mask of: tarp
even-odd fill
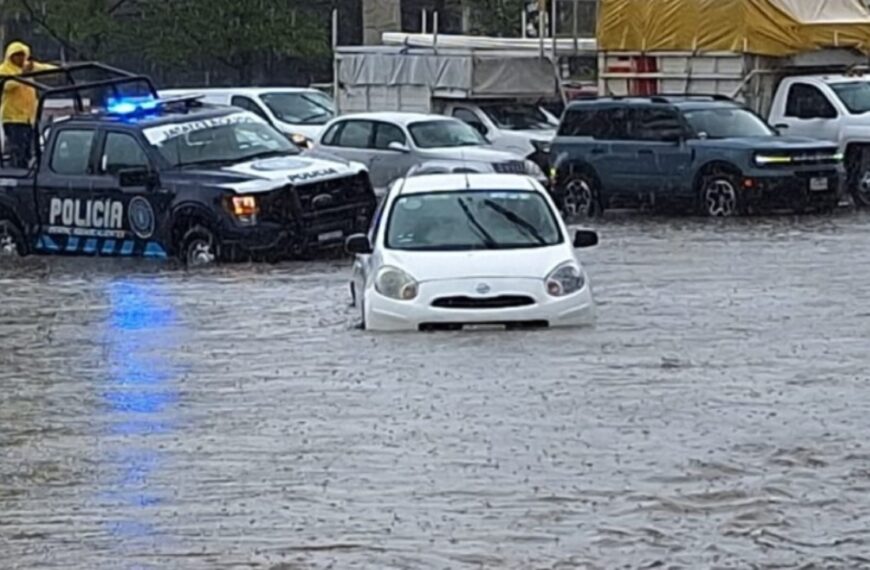
[[[597,37],[600,49],[607,51],[667,51],[734,52],[773,56],[783,56],[830,47],[852,47],[870,53],[870,14],[859,0],[600,0]]]
[[[358,48],[339,48],[335,54],[339,67],[339,83],[350,87],[369,86],[424,86],[434,91],[464,91],[470,96],[490,97],[537,96],[553,96],[559,94],[558,78],[552,60],[533,56],[527,52],[505,51],[484,51],[439,49],[437,55],[433,49],[415,49],[388,47],[362,47]]]

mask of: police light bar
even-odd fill
[[[118,115],[130,115],[155,110],[160,105],[160,101],[152,97],[142,97],[108,98],[106,109],[109,114]]]

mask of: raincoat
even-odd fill
[[[9,81],[4,84],[2,99],[0,103],[0,122],[5,124],[16,123],[32,124],[35,120],[37,105],[37,94],[33,88],[14,81]],[[21,42],[13,42],[7,47],[4,60],[0,67],[0,75],[12,76],[24,73],[23,69],[12,62],[11,58],[14,54],[24,52],[29,60],[31,52],[29,46]],[[56,68],[52,65],[33,62],[32,72]]]

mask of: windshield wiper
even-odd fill
[[[509,221],[526,232],[530,236],[540,244],[545,246],[549,243],[532,224],[517,214],[486,198],[483,203],[488,207],[500,214]]]
[[[471,212],[467,205],[463,202],[462,198],[458,198],[457,201],[467,218],[472,227],[476,229],[484,243],[488,249],[494,249],[498,248],[498,244],[492,236],[478,221]]]
[[[275,157],[293,155],[298,154],[298,152],[294,152],[290,150],[269,150],[243,156],[238,159],[238,162],[244,162],[258,159]]]

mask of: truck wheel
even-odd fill
[[[563,216],[567,219],[580,219],[596,217],[601,213],[598,184],[594,177],[584,173],[571,174],[562,186],[561,209]]]
[[[182,239],[178,250],[180,259],[188,268],[199,267],[215,263],[219,258],[219,244],[213,232],[204,226],[196,225],[187,230]]]
[[[865,148],[861,148],[856,152],[857,156],[853,156],[848,167],[849,184],[851,193],[856,206],[862,209],[870,208],[870,149]]]
[[[738,177],[721,171],[715,171],[701,178],[699,195],[701,214],[710,217],[734,217],[740,214],[741,210]]]
[[[14,222],[8,219],[0,219],[0,257],[23,256],[27,254],[27,247],[22,233]]]

